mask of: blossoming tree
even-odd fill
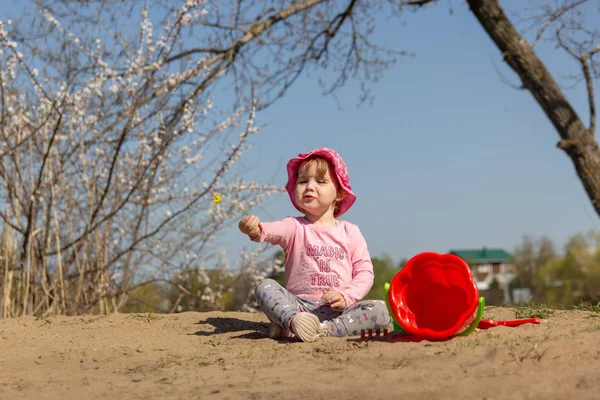
[[[256,99],[251,97],[237,103],[238,107],[219,121],[213,98],[204,92],[222,71],[222,63],[209,54],[172,69],[171,60],[187,23],[202,14],[193,4],[182,7],[158,29],[154,27],[147,8],[141,7],[140,29],[126,45],[107,35],[95,37],[72,31],[47,9],[41,9],[48,47],[40,52],[38,43],[20,36],[18,30],[11,32],[12,21],[0,21],[0,69],[1,121],[0,181],[3,188],[0,215],[2,222],[1,315],[6,317],[34,313],[67,313],[116,311],[123,305],[132,286],[149,280],[170,281],[170,277],[201,266],[209,253],[205,251],[215,233],[236,215],[232,208],[212,205],[212,195],[216,192],[238,204],[251,208],[280,188],[241,180],[230,171],[249,148],[248,138],[258,131],[255,122]]]

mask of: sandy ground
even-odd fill
[[[600,319],[598,314],[581,311],[558,311],[539,325],[526,325],[514,328],[498,327],[442,342],[412,341],[407,337],[362,339],[358,338],[328,338],[312,343],[268,340],[266,318],[258,314],[213,312],[201,313],[89,316],[36,318],[32,317],[0,320],[0,399],[271,399],[276,397],[290,399],[524,399],[600,399]],[[499,319],[514,319],[514,310],[488,307],[484,318]]]

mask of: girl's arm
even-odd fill
[[[296,223],[294,217],[288,217],[282,220],[273,222],[259,222],[259,234],[255,237],[249,238],[253,241],[258,242],[268,242],[274,245],[278,245],[284,249],[284,251],[290,247],[294,239],[296,231]]]
[[[358,227],[355,226],[351,236],[351,243],[350,248],[354,250],[350,253],[350,259],[352,266],[352,282],[344,289],[341,292],[345,299],[348,307],[361,299],[369,292],[372,287],[374,279],[373,266],[367,246],[367,244]]]

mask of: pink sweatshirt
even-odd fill
[[[337,227],[327,227],[311,225],[304,217],[288,217],[280,221],[260,223],[261,233],[254,241],[261,242],[265,241],[282,247],[285,254],[286,289],[295,295],[311,301],[322,301],[322,294],[330,289],[342,293],[348,306],[362,299],[372,287],[374,277],[372,264],[365,240],[357,226],[345,221],[340,221]]]

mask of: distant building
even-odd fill
[[[497,288],[502,290],[503,294],[503,303],[511,303],[511,298],[509,294],[509,284],[515,275],[515,269],[512,260],[512,255],[502,249],[484,247],[480,249],[458,249],[450,250],[449,253],[459,256],[470,266],[473,278],[479,290],[484,291],[495,289],[495,281],[497,285]]]

